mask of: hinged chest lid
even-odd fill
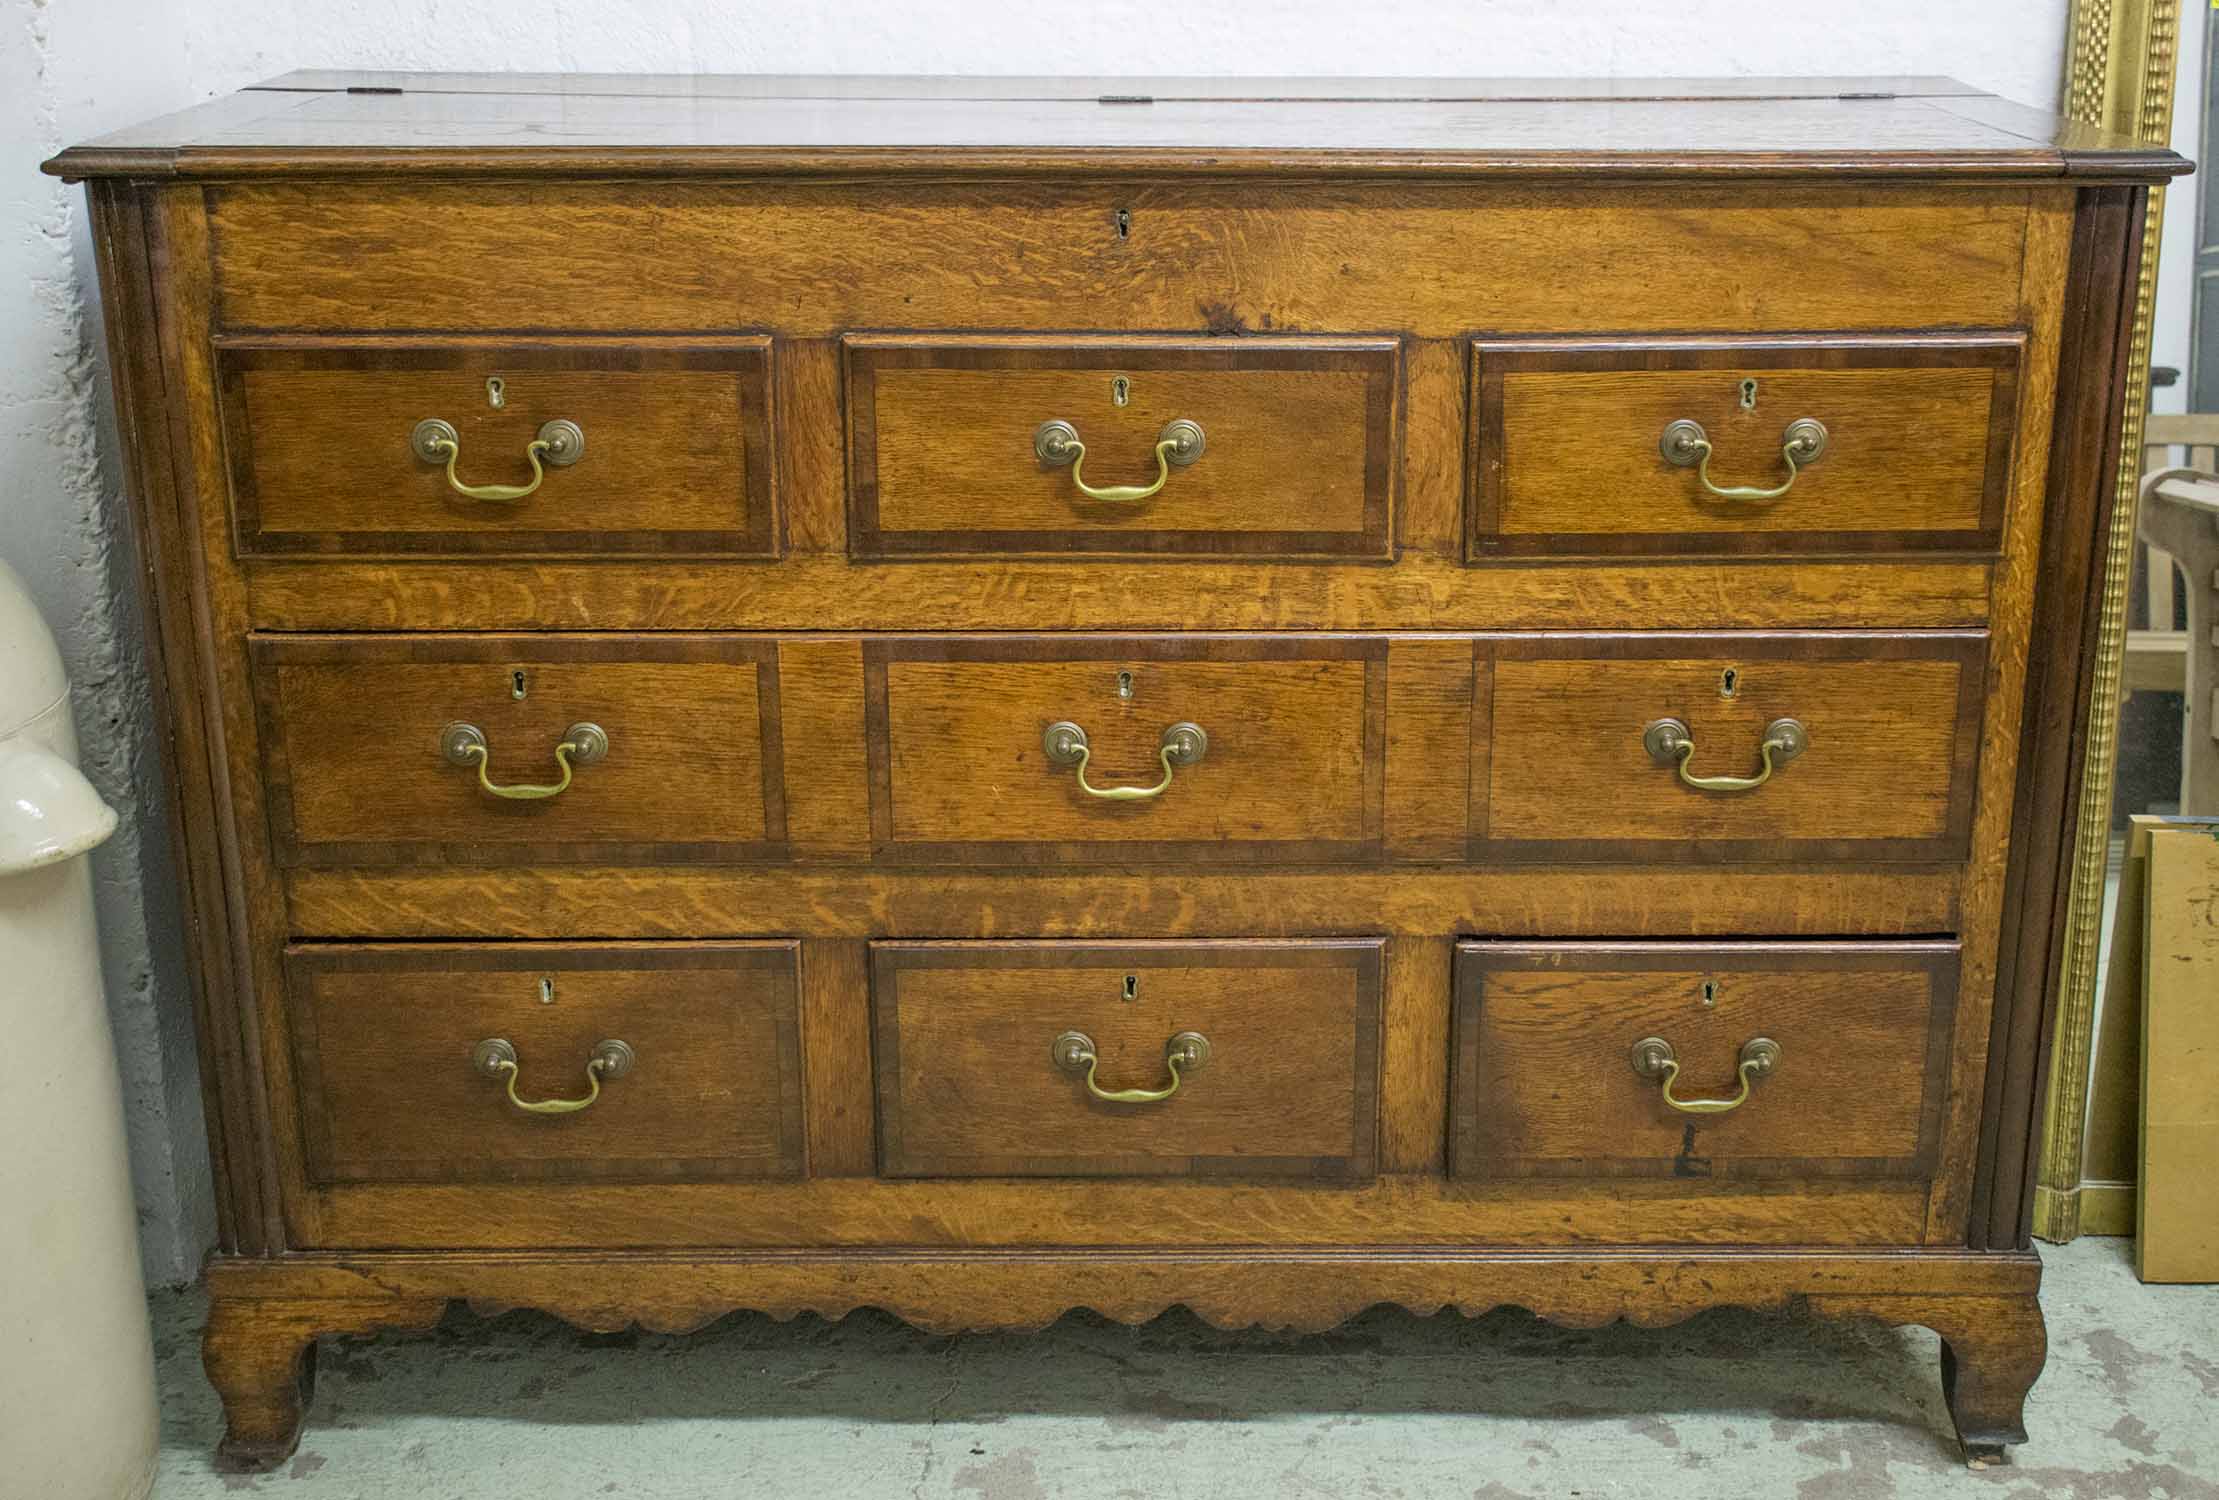
[[[2189,169],[2175,153],[2029,109],[1946,78],[1658,80],[1554,80],[689,76],[585,74],[437,74],[298,72],[63,152],[45,166],[58,176],[211,177],[409,173],[452,175],[834,175],[956,171],[1011,175],[1127,170],[1177,174],[1262,172],[1336,176],[1730,178],[1802,177],[2158,180]]]

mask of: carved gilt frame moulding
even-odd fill
[[[2117,500],[2105,553],[2103,591],[2094,652],[2075,848],[2065,918],[2056,953],[2053,1042],[2033,1208],[2033,1231],[2045,1241],[2069,1241],[2080,1232],[2082,1171],[2096,1004],[2096,973],[2116,756],[2128,589],[2131,580],[2144,413],[2147,407],[2153,309],[2165,188],[2149,189],[2124,402]],[[2071,119],[2120,131],[2161,147],[2170,141],[2182,0],[2073,0],[2069,11],[2063,112]]]

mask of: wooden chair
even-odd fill
[[[2180,812],[2191,815],[2219,812],[2219,662],[2219,645],[2212,634],[2219,625],[2219,562],[2219,414],[2151,415],[2146,423],[2144,477],[2138,529],[2146,560],[2130,612],[2122,690],[2180,691],[2186,698]]]
[[[2177,561],[2171,554],[2150,545],[2146,534],[2138,545],[2134,583],[2129,603],[2129,624],[2121,685],[2122,694],[2139,691],[2184,692],[2187,636],[2180,624],[2181,579],[2176,572]],[[2145,417],[2143,475],[2170,469],[2187,468],[2219,473],[2219,413],[2152,414]]]

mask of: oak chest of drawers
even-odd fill
[[[2101,531],[2109,516],[2143,193],[2182,163],[1940,81],[1514,87],[301,75],[63,155],[49,169],[89,180],[164,703],[223,1211],[206,1354],[242,1464],[290,1451],[319,1334],[428,1323],[450,1299],[544,1309],[597,1329],[878,1305],[930,1329],[1035,1327],[1079,1305],[1134,1321],[1183,1302],[1214,1323],[1323,1326],[1377,1302],[1660,1323],[1723,1303],[1931,1325],[1961,1438],[1978,1455],[2012,1442],[2044,1348],[2025,1208]]]

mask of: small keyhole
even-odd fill
[[[487,398],[490,406],[496,410],[505,407],[505,382],[498,375],[487,377],[486,386]]]
[[[1130,382],[1127,377],[1120,375],[1113,378],[1112,385],[1112,398],[1114,407],[1124,407],[1129,403]]]
[[[1722,673],[1720,683],[1721,697],[1732,700],[1737,694],[1740,680],[1737,668],[1728,667]]]
[[[1705,980],[1701,987],[1701,996],[1702,1004],[1707,1007],[1714,1007],[1717,999],[1717,983],[1713,980]]]
[[[526,698],[528,691],[527,677],[524,669],[517,669],[512,672],[511,685],[512,698],[516,700],[522,700]]]
[[[1739,403],[1742,410],[1752,410],[1756,404],[1758,384],[1755,378],[1745,378],[1740,382],[1739,393]]]
[[[554,999],[554,987],[551,979],[543,977],[539,981],[539,999],[541,1004],[552,1004]]]
[[[1123,977],[1122,990],[1122,998],[1126,1001],[1134,1001],[1137,997],[1137,976],[1129,974]]]
[[[1132,675],[1130,671],[1118,671],[1116,678],[1116,694],[1122,700],[1130,700],[1134,693],[1134,684]]]
[[[1131,216],[1129,209],[1119,207],[1115,212],[1115,230],[1117,237],[1121,240],[1127,240],[1130,234]]]

